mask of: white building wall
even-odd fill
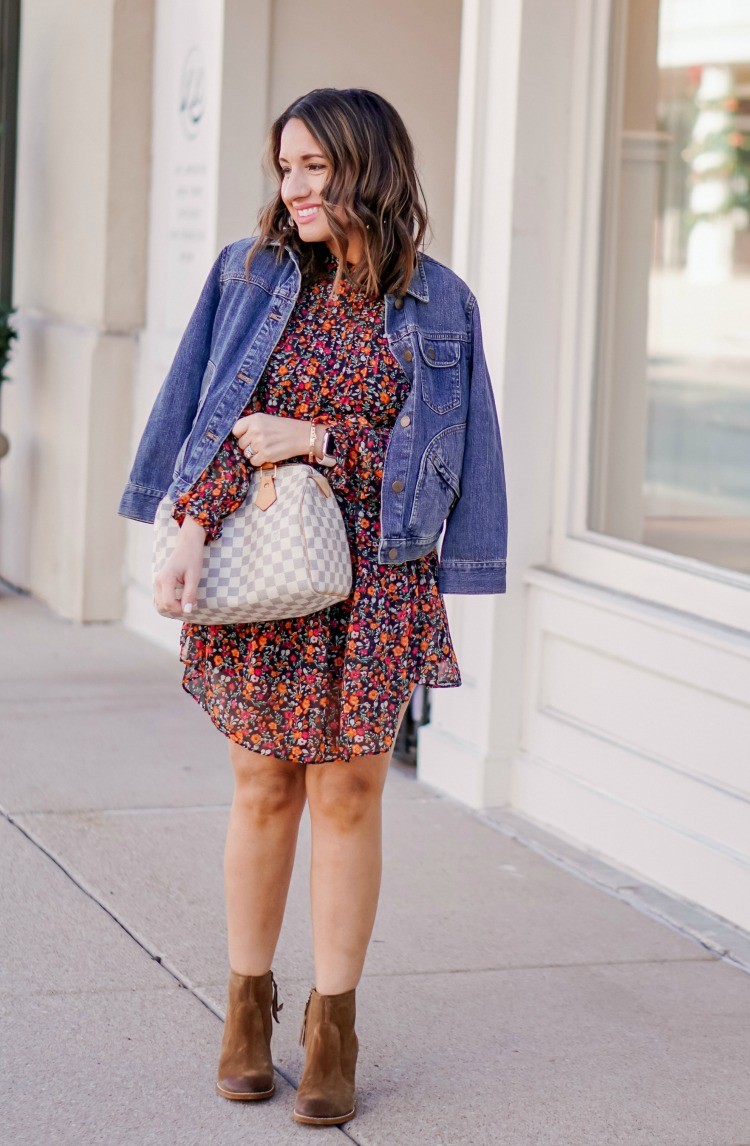
[[[225,127],[224,80],[225,6],[208,0],[157,0],[153,76],[153,123],[148,256],[148,300],[137,376],[132,399],[133,412],[128,464],[120,478],[123,486],[147,417],[220,244],[219,232],[220,177],[231,141],[222,139]],[[128,533],[128,556],[125,613],[127,624],[176,649],[180,626],[156,615],[152,601],[151,550],[152,530],[144,524],[122,522]],[[237,150],[237,198],[247,173],[243,150]],[[236,7],[227,4],[227,23],[235,34]],[[238,81],[247,97],[246,70],[239,71]],[[234,201],[224,193],[222,204],[229,214]],[[231,140],[233,122],[229,113],[227,130]],[[248,136],[252,138],[252,118],[248,116]]]
[[[513,369],[508,351],[503,379],[505,436],[511,450],[515,440],[532,454],[511,462],[510,556],[521,565],[516,611],[526,613],[523,635],[512,625],[506,632],[501,656],[519,671],[523,718],[506,788],[509,806],[565,838],[748,929],[750,925],[750,777],[747,768],[750,731],[750,588],[746,577],[593,532],[588,525],[589,447],[601,312],[602,205],[608,170],[607,102],[612,79],[611,20],[627,22],[627,4],[572,0],[555,8],[571,17],[569,48],[546,90],[547,106],[556,106],[563,148],[550,151],[544,177],[559,196],[537,196],[532,215],[523,213],[533,186],[542,186],[532,147],[523,147],[539,128],[530,98],[518,100],[513,247],[529,254],[530,236],[548,231],[553,241],[535,256],[538,273],[553,291],[523,292],[528,266],[519,258],[510,282],[512,318],[507,329],[521,332]],[[533,47],[532,28],[546,6],[530,1],[524,4],[520,74],[530,82],[545,52],[542,36]],[[536,425],[520,417],[522,405],[508,405],[516,370],[536,397]],[[553,433],[547,488],[542,464],[531,443],[535,436],[548,444]],[[548,531],[541,558],[539,529]],[[643,338],[643,324],[626,325]],[[519,491],[536,486],[532,499]]]
[[[527,628],[527,659],[522,746],[512,780],[513,808],[627,869],[750,930],[750,778],[746,747],[750,741],[750,640],[747,636],[540,571],[528,576],[530,603]]]
[[[145,299],[146,210],[149,167],[152,0],[134,0],[127,5],[110,0],[30,0],[22,5],[15,247],[15,301],[20,338],[10,371],[13,380],[3,388],[3,426],[12,443],[0,475],[0,576],[31,591],[68,617],[86,620],[110,619],[121,614],[124,531],[113,512],[129,445],[130,400]]]

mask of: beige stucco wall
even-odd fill
[[[311,5],[305,0],[277,0],[273,6],[269,111],[275,117],[298,96],[318,86],[370,88],[390,100],[401,114],[414,142],[435,238],[428,249],[433,256],[445,262],[450,260],[453,201],[461,19],[461,0],[382,0],[373,8],[352,4],[350,0],[331,0],[315,6],[315,19],[310,19]]]
[[[149,168],[153,0],[26,0],[22,7],[14,293],[20,338],[3,404],[3,425],[13,445],[0,470],[0,575],[41,597],[66,616],[89,621],[121,615],[124,530],[114,513],[129,435],[132,383],[145,305],[145,266]]]

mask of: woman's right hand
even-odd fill
[[[186,514],[175,550],[154,579],[154,602],[158,611],[162,614],[175,617],[190,613],[196,602],[196,596],[203,565],[205,536],[205,529],[190,516]]]

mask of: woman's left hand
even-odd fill
[[[232,432],[244,454],[253,465],[259,466],[267,462],[277,462],[308,453],[310,436],[310,422],[283,416],[272,415],[258,412],[243,417],[234,425]]]

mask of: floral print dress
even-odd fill
[[[392,748],[401,707],[416,683],[437,687],[459,686],[461,681],[442,596],[437,587],[438,557],[436,549],[416,560],[392,565],[379,564],[380,500],[385,452],[393,424],[408,395],[411,384],[390,351],[384,330],[384,298],[365,294],[345,280],[331,296],[337,261],[329,252],[321,275],[303,278],[300,293],[286,327],[245,410],[315,420],[336,430],[338,464],[319,468],[326,475],[341,508],[352,555],[353,587],[348,599],[299,618],[224,626],[182,624],[180,647],[184,687],[204,708],[215,725],[232,741],[263,755],[309,764],[385,752]],[[231,433],[208,468],[175,505],[174,515],[181,524],[187,512],[206,528],[208,539],[219,536],[223,518],[237,508],[247,495],[252,468]]]

